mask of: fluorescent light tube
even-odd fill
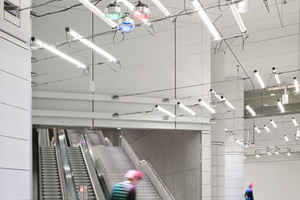
[[[152,0],[154,4],[158,7],[165,16],[168,17],[173,16],[171,14],[163,5],[159,0]]]
[[[240,13],[244,13],[249,12],[250,8],[250,0],[242,0],[244,1],[240,1],[238,4],[238,10]]]
[[[294,124],[294,126],[298,126],[298,124],[295,118],[293,116],[292,121]]]
[[[250,112],[252,116],[256,116],[256,114],[252,108],[248,105],[246,105],[246,109]]]
[[[239,27],[242,33],[245,33],[247,30],[239,13],[234,0],[232,0],[232,5],[231,3],[230,8],[232,12]]]
[[[299,93],[299,85],[296,77],[293,78],[294,80],[295,89],[296,93]]]
[[[257,70],[255,70],[254,73],[261,86],[262,89],[265,88],[265,85],[262,79]]]
[[[267,152],[267,154],[271,156],[272,154],[270,150],[265,151]]]
[[[198,101],[199,104],[207,109],[212,113],[213,113],[213,114],[217,112],[210,106],[205,102],[200,99]]]
[[[117,63],[118,61],[117,59],[102,49],[79,34],[71,29],[67,27],[66,30],[68,33],[74,37],[74,39],[77,39],[89,47],[93,49],[100,54],[105,57],[110,61],[112,61]]]
[[[257,133],[261,133],[261,131],[256,127],[258,126],[254,126],[254,128]]]
[[[288,150],[286,154],[289,156],[291,156],[291,152],[290,154],[291,151],[288,147]]]
[[[224,97],[221,97],[221,98],[225,103],[231,110],[235,110],[234,106]]]
[[[247,158],[245,154],[244,154],[243,158],[246,159]]]
[[[273,73],[274,76],[278,85],[282,83],[281,82],[278,75],[276,70],[274,66],[272,69]]]
[[[58,50],[54,47],[50,46],[50,45],[43,42],[33,37],[31,38],[32,42],[33,42],[40,46],[40,47],[44,48],[61,57],[76,65],[81,68],[86,68],[86,65],[85,65],[73,58],[62,52]]]
[[[135,7],[133,4],[132,4],[127,0],[118,0],[117,2],[119,3],[120,2],[124,3],[127,8],[133,12]]]
[[[279,101],[278,99],[277,104],[282,114],[283,113],[285,112],[285,110],[280,100]]]
[[[276,155],[279,155],[279,150],[276,149],[275,152]]]
[[[221,36],[216,28],[212,22],[211,22],[203,8],[203,7],[198,0],[191,0],[191,2],[193,5],[195,9],[195,11],[197,11],[200,16],[212,34],[214,36],[215,40],[220,40],[222,39]]]
[[[181,108],[188,112],[189,113],[193,116],[196,116],[196,113],[181,103],[179,102],[176,104]]]
[[[284,139],[285,139],[287,143],[289,140],[287,136],[288,135],[284,135]]]
[[[210,91],[211,95],[215,97],[220,101],[222,101],[223,100],[220,95],[217,94],[214,90],[210,89]]]
[[[265,124],[264,126],[264,130],[265,128],[266,132],[270,132],[270,130]]]
[[[93,12],[95,14],[99,17],[109,25],[113,28],[117,28],[117,24],[113,21],[110,19],[106,18],[104,13],[101,11],[88,0],[77,0],[80,2]]]
[[[270,122],[274,128],[277,128],[277,126],[275,122],[271,119]]]
[[[256,157],[259,158],[260,158],[260,155],[259,154],[255,154]]]
[[[173,118],[174,118],[176,117],[177,116],[172,113],[161,107],[157,105],[154,106],[160,111],[164,113]]]

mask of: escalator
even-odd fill
[[[41,192],[41,199],[46,199],[44,200],[50,199],[54,199],[61,200],[62,198],[62,194],[59,175],[58,168],[57,160],[56,157],[56,153],[54,147],[40,147],[40,159],[41,163],[40,166],[41,182],[40,186]]]
[[[95,195],[89,175],[81,152],[80,147],[68,147],[67,149],[70,163],[71,167],[71,173],[72,173],[76,188],[77,193],[78,192],[80,186],[87,186],[88,188],[88,199],[91,200],[96,200]]]

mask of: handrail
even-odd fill
[[[63,170],[66,182],[65,183],[66,188],[68,195],[68,199],[71,200],[79,200],[78,197],[73,177],[71,173],[71,168],[67,151],[67,147],[65,135],[63,129],[61,133],[57,133],[60,152],[61,161],[62,161]]]
[[[82,154],[84,160],[86,164],[86,168],[90,177],[91,183],[92,183],[95,194],[97,200],[104,200],[105,198],[104,194],[103,193],[102,188],[100,184],[100,181],[98,177],[98,173],[97,173],[94,160],[93,161],[94,157],[92,150],[88,145],[85,135],[81,134],[80,133],[79,142],[80,140],[79,144]]]
[[[170,192],[157,173],[149,161],[145,160],[140,161],[140,160],[130,145],[127,140],[123,135],[121,138],[121,144],[127,154],[137,169],[145,173],[147,173],[146,174],[152,183],[154,187],[161,197],[162,199],[167,200],[175,200],[175,199]]]
[[[99,158],[95,158],[93,151],[91,147],[92,146],[88,137],[86,134],[81,134],[80,139],[81,137],[79,144],[83,140],[85,144],[86,142],[86,147],[88,151],[96,172],[99,180],[101,184],[103,190],[107,199],[109,198],[111,189],[112,189],[111,185],[108,178],[108,175],[103,164],[101,159]]]

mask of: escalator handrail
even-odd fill
[[[80,139],[80,145],[82,139],[86,145],[85,147],[86,147],[89,153],[90,157],[92,161],[99,180],[102,184],[101,184],[105,194],[108,199],[112,188],[108,178],[108,175],[103,164],[102,160],[99,158],[96,159],[93,153],[93,151],[91,147],[92,146],[87,135],[85,134],[81,134]],[[100,180],[103,178],[104,182]]]
[[[63,129],[61,133],[57,133],[59,149],[60,149],[60,155],[62,163],[63,170],[65,178],[65,184],[68,195],[68,199],[71,200],[79,200],[76,189],[75,183],[73,177],[71,173],[71,168],[67,151],[67,145],[64,130],[63,132]]]

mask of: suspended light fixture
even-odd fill
[[[295,118],[293,116],[292,121],[294,124],[294,126],[298,126],[298,124]]]
[[[249,12],[250,8],[250,0],[242,0],[244,1],[240,1],[237,5],[238,5],[238,11],[241,13],[245,13]]]
[[[198,101],[199,105],[203,106],[204,107],[209,110],[212,114],[216,113],[216,111],[210,106],[205,102],[200,99]]]
[[[246,105],[246,109],[250,112],[252,116],[256,116],[256,114],[252,108],[248,105]]]
[[[262,89],[265,88],[265,85],[262,79],[257,70],[254,70],[254,74],[256,77],[258,81],[259,82]]]
[[[287,153],[285,153],[289,156],[291,156],[291,149],[287,148]]]
[[[179,102],[177,103],[178,107],[179,107],[183,109],[189,113],[193,116],[196,116],[196,113],[189,108],[182,104],[182,103]]]
[[[210,89],[211,96],[217,97],[216,98],[220,101],[222,101],[223,100],[220,95],[217,94],[214,90]]]
[[[224,101],[224,102],[231,110],[235,111],[235,108],[234,107],[225,97],[221,96],[222,101]]]
[[[177,116],[172,113],[161,107],[157,105],[154,106],[160,111],[164,113],[173,118],[177,118],[175,117]]]
[[[265,125],[264,124],[264,129],[267,130],[265,131],[269,133],[270,131],[270,129]]]
[[[242,142],[237,139],[235,139],[235,143],[239,144],[239,145],[243,146],[243,142]]]
[[[53,53],[76,65],[81,68],[85,68],[88,67],[75,59],[60,51],[55,48],[56,47],[50,46],[51,45],[45,43],[40,40],[39,40],[34,37],[33,38],[32,36],[31,41],[38,45],[42,48],[44,48]]]
[[[277,128],[277,126],[275,122],[271,119],[270,122],[274,128]]]
[[[128,15],[130,14],[126,12],[125,15],[126,16],[124,16],[119,20],[118,25],[119,29],[123,32],[128,33],[132,31],[135,27],[134,20]]]
[[[284,135],[284,139],[285,139],[287,143],[289,140],[287,135]]]
[[[117,24],[113,21],[110,19],[105,17],[105,14],[101,11],[88,0],[79,0],[79,2],[80,2],[84,5],[100,18],[113,28],[117,28]]]
[[[138,3],[135,7],[133,17],[139,20],[142,20],[149,19],[150,15],[150,10],[146,4],[141,3],[141,1],[138,1]]]
[[[230,1],[233,3],[230,6],[230,8],[232,12],[239,27],[242,33],[248,32],[247,31],[247,30],[241,17],[236,6],[234,2],[236,1],[234,0]]]
[[[300,137],[300,128],[298,126],[298,129],[296,133],[296,139],[298,140]]]
[[[275,152],[276,155],[279,155],[279,149],[276,149]]]
[[[270,148],[269,150],[269,146],[268,148],[267,146],[266,153],[271,156],[272,154]]]
[[[118,5],[114,2],[114,3],[109,4],[105,10],[105,17],[110,19],[112,20],[116,20],[121,18],[121,14],[122,15],[120,6]]]
[[[171,14],[159,0],[152,0],[152,1],[161,11],[166,17],[171,17],[172,15]]]
[[[299,91],[299,85],[296,77],[293,78],[295,87],[295,91],[298,95]]]
[[[65,29],[67,33],[69,33],[72,37],[73,35],[74,39],[78,39],[78,40],[94,50],[100,54],[105,57],[110,61],[112,61],[118,63],[119,61],[114,57],[99,47],[82,36],[68,27],[65,28]]]
[[[282,83],[281,82],[279,78],[278,74],[274,66],[272,69],[272,72],[278,85]]]
[[[245,153],[243,157],[245,160],[247,158]]]
[[[257,133],[261,133],[261,132],[256,125],[255,127],[254,125],[254,128]]]
[[[280,100],[277,100],[277,104],[282,114],[283,112],[284,114],[285,110]]]
[[[198,13],[208,28],[212,34],[214,36],[215,40],[221,40],[222,38],[215,26],[210,20],[207,15],[206,12],[205,12],[203,7],[198,0],[191,0],[191,4],[192,3],[194,7],[196,12],[198,12]]]

